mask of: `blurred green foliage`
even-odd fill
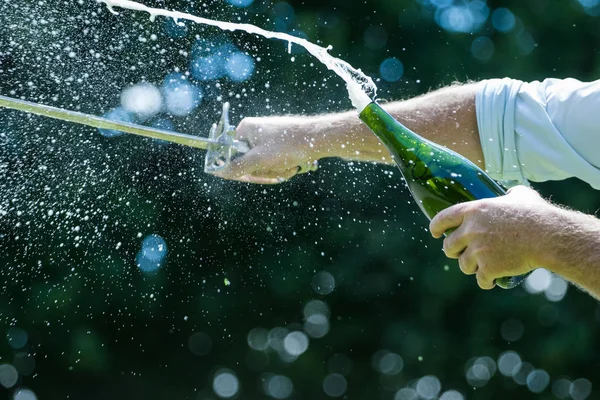
[[[444,258],[440,242],[430,238],[426,223],[393,168],[326,159],[318,171],[277,186],[265,187],[222,181],[202,173],[203,153],[128,136],[107,139],[90,129],[0,110],[0,333],[17,326],[28,334],[26,346],[15,348],[4,338],[0,346],[1,363],[17,365],[17,355],[24,352],[36,359],[33,372],[21,367],[17,384],[1,392],[9,398],[27,386],[41,399],[214,399],[213,377],[222,367],[234,372],[241,385],[237,398],[267,398],[262,385],[268,373],[288,376],[295,387],[290,399],[327,398],[322,385],[328,373],[341,373],[347,381],[346,399],[393,399],[397,391],[428,375],[437,376],[444,390],[456,389],[469,399],[553,399],[552,383],[561,378],[599,381],[598,337],[600,311],[595,300],[571,286],[562,302],[550,302],[543,294],[531,295],[524,290],[480,292],[472,278],[461,275],[455,262]],[[116,17],[96,2],[0,2],[0,93],[100,115],[118,105],[122,89],[144,80],[159,85],[168,73],[189,71],[191,49],[197,39],[227,40],[257,59],[255,76],[245,82],[196,82],[205,95],[195,113],[171,120],[178,131],[204,135],[218,116],[222,100],[232,101],[232,118],[287,113],[313,114],[345,110],[351,107],[341,81],[297,48],[290,56],[285,43],[188,24],[180,37],[169,37],[164,18],[151,22],[146,14],[125,11]],[[333,53],[377,79],[381,99],[409,98],[453,82],[506,76],[526,80],[570,77],[592,81],[600,76],[600,19],[576,1],[488,1],[489,11],[505,6],[517,17],[515,27],[505,34],[493,28],[490,15],[474,32],[451,32],[436,23],[434,2],[411,0],[354,1],[289,1],[294,18],[284,21],[285,29],[303,32],[310,41],[333,45]],[[307,351],[293,362],[283,361],[276,351],[261,352],[248,347],[248,334],[256,327],[303,330],[305,305],[315,298],[326,302],[331,312],[328,334],[311,340]],[[498,372],[478,388],[466,379],[473,356],[497,358],[508,349],[551,376],[551,384],[539,395]],[[155,1],[144,4],[230,21],[250,22],[269,30],[281,27],[276,11],[283,3],[260,1],[241,9],[222,1]],[[600,204],[600,194],[577,180],[534,185],[553,200],[592,214]],[[142,274],[135,263],[144,236],[158,233],[168,244],[167,262],[157,273]],[[383,374],[371,365],[382,348],[403,357],[402,372]],[[397,83],[380,80],[380,63],[392,56],[403,62],[404,75]],[[195,355],[190,349],[189,338],[196,332],[206,333],[211,341],[209,354]],[[335,278],[335,291],[326,295],[314,290],[315,277],[322,270]],[[374,26],[383,28],[386,39],[380,48],[366,47],[365,31]],[[473,41],[479,37],[489,38],[495,47],[483,59],[473,56]],[[509,342],[501,328],[516,319],[523,332]],[[524,32],[536,46],[523,48]]]

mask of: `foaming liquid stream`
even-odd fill
[[[325,48],[312,43],[305,39],[279,32],[268,31],[250,24],[233,23],[213,20],[196,16],[186,13],[165,10],[148,7],[142,4],[128,0],[97,0],[105,3],[110,11],[114,14],[119,14],[113,9],[116,7],[149,13],[152,22],[159,15],[173,19],[177,24],[180,19],[189,20],[201,24],[213,26],[230,31],[243,31],[268,38],[284,40],[288,42],[288,52],[290,52],[292,43],[303,47],[329,69],[334,72],[345,81],[353,105],[360,113],[376,96],[377,88],[372,79],[353,67],[348,63],[329,54],[332,46]]]

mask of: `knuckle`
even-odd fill
[[[436,221],[437,216],[431,220],[431,221],[429,225],[429,229],[433,236],[437,234],[437,219]]]
[[[476,276],[477,278],[477,282],[480,288],[484,290],[488,290],[492,289],[494,285],[493,284],[492,280],[490,280],[484,268],[480,267],[478,271]]]
[[[462,272],[467,275],[472,275],[476,273],[476,264],[472,263],[465,255],[461,255],[458,260],[459,264],[459,266]]]
[[[239,136],[244,136],[248,131],[251,125],[247,118],[246,118],[242,120],[241,120],[237,126],[236,128],[236,132],[238,135]]]
[[[447,257],[452,258],[459,258],[455,256],[456,254],[453,237],[452,235],[443,240],[443,250]]]
[[[235,129],[236,133],[236,138],[245,140],[251,142],[255,141],[257,138],[257,128],[258,124],[257,122],[257,118],[247,117],[242,120],[238,124]]]
[[[466,275],[470,275],[469,272],[469,270],[465,262],[461,256],[458,260],[459,267],[462,272]]]

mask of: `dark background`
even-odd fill
[[[20,378],[9,388],[0,387],[0,397],[28,400],[32,390],[39,399],[214,399],[213,381],[223,368],[238,377],[240,385],[236,399],[270,398],[263,387],[271,374],[286,376],[293,384],[292,399],[329,398],[322,386],[345,381],[347,399],[400,399],[425,376],[436,376],[442,391],[457,390],[467,399],[594,398],[600,388],[598,333],[600,325],[600,308],[595,300],[571,286],[562,301],[551,301],[543,294],[530,294],[524,286],[510,291],[480,291],[474,279],[461,274],[455,262],[446,259],[394,168],[367,164],[350,164],[334,159],[324,160],[319,170],[278,186],[264,187],[220,180],[202,173],[204,151],[127,136],[106,139],[93,129],[0,110],[0,365],[0,382],[16,368]],[[266,29],[289,31],[333,48],[332,52],[377,80],[380,98],[401,100],[454,82],[507,76],[524,80],[572,77],[590,81],[600,77],[600,10],[597,1],[549,0],[476,2],[412,0],[255,2],[245,9],[217,0],[200,1],[144,1],[155,7],[175,9],[210,18],[253,23]],[[287,54],[287,43],[187,23],[185,30],[160,17],[152,23],[147,14],[125,11],[116,17],[94,1],[34,1],[0,2],[0,93],[100,115],[119,105],[121,90],[145,80],[158,86],[168,73],[188,71],[195,40],[228,41],[258,61],[252,78],[238,83],[226,78],[205,82],[189,79],[205,93],[201,104],[185,118],[166,115],[178,131],[205,136],[225,100],[231,101],[233,123],[246,116],[292,113],[316,114],[350,109],[342,81],[294,46],[294,55]],[[294,361],[285,361],[276,350],[255,351],[248,346],[248,334],[253,328],[303,330],[305,305],[315,298],[326,303],[330,310],[328,335],[311,339],[308,349]],[[472,364],[493,361],[510,349],[535,368],[546,371],[551,381],[540,394],[489,366],[490,377],[468,378]],[[600,194],[582,182],[574,180],[534,185],[557,202],[592,214],[600,205]],[[157,273],[141,273],[135,262],[144,236],[159,234],[169,246],[166,261]],[[483,9],[483,20],[456,33],[435,18],[441,7],[469,5]],[[403,62],[403,79],[393,83],[381,79],[379,65],[392,56]],[[508,8],[516,18],[513,28],[504,33],[493,26],[492,12],[498,8]],[[382,372],[380,357],[391,353],[401,356],[404,368]],[[335,290],[326,295],[314,284],[324,270],[335,278]],[[198,331],[204,334],[199,351],[189,339]],[[578,380],[572,396],[560,384]],[[379,26],[375,45],[366,31]],[[27,335],[27,343],[15,344],[14,335]],[[473,42],[483,37],[487,47],[477,50]]]

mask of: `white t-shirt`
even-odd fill
[[[481,81],[476,98],[476,108],[479,131],[487,173],[509,186],[527,184],[527,180],[538,182],[576,177],[588,183],[595,189],[600,189],[600,80],[593,82],[583,82],[573,79],[547,79],[542,82],[535,81],[530,83],[506,78]]]

